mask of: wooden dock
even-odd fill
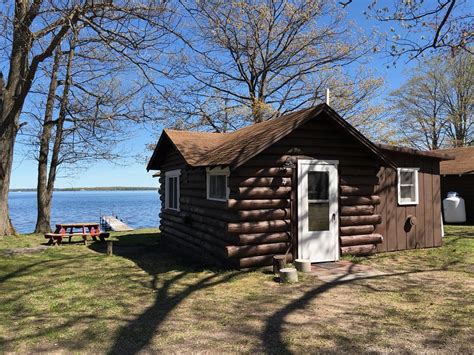
[[[102,216],[101,219],[101,224],[106,230],[123,232],[121,231],[132,231],[133,229],[125,223],[113,216]]]

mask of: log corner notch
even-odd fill
[[[365,235],[340,236],[341,242],[341,255],[350,255],[361,256],[370,255],[375,253],[377,248],[376,245],[383,241],[383,236],[379,234],[369,234]]]

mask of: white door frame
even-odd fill
[[[308,234],[307,227],[308,220],[307,215],[307,172],[319,170],[311,170],[311,167],[329,165],[335,167],[335,176],[329,178],[329,217],[330,231],[314,232],[312,233],[326,234],[325,238],[335,238],[331,241],[335,244],[334,254],[324,260],[311,260],[311,262],[336,261],[339,260],[339,205],[338,194],[339,187],[338,168],[339,160],[324,160],[313,159],[309,160],[297,160],[297,185],[298,217],[297,221],[298,225],[298,257],[302,258],[304,253],[302,247],[301,239],[305,233]],[[331,218],[334,213],[335,219]]]

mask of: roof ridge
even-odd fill
[[[186,130],[174,129],[164,128],[163,131],[168,132],[176,132],[183,133],[202,134],[221,134],[223,135],[229,133],[227,132],[214,132],[200,131]]]
[[[394,162],[384,155],[380,149],[347,122],[325,103],[302,109],[282,115],[278,117],[244,127],[235,131],[218,134],[211,132],[165,130],[157,145],[147,168],[159,167],[160,163],[156,158],[161,145],[165,144],[162,138],[166,136],[190,166],[213,166],[226,165],[236,168],[244,163],[309,120],[315,118],[324,113],[334,121],[336,125],[345,130],[369,150],[391,166],[395,166]]]

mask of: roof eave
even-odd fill
[[[433,151],[422,151],[410,148],[404,147],[395,146],[383,144],[377,144],[383,150],[387,150],[393,152],[405,154],[409,154],[418,156],[423,157],[441,160],[455,160],[455,157],[451,155],[445,153],[441,153]]]
[[[147,165],[147,171],[154,170],[160,170],[160,168],[151,166],[153,161],[156,159],[158,152],[159,149],[163,143],[163,142],[166,138],[170,144],[176,149],[185,163],[192,166],[192,165],[188,163],[184,156],[173,141],[169,136],[166,130],[167,129],[164,129],[161,134],[157,144],[151,157]]]

